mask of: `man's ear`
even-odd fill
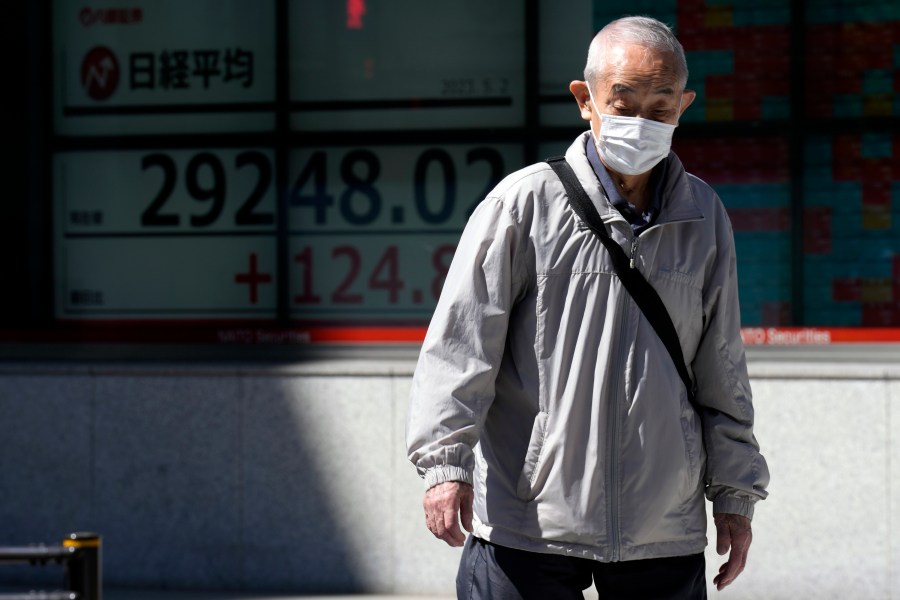
[[[590,121],[593,113],[593,108],[590,101],[590,94],[588,85],[585,81],[575,80],[570,83],[569,88],[575,99],[579,107],[580,115],[583,120]]]
[[[692,90],[685,89],[682,96],[681,109],[679,115],[679,119],[696,98],[696,92]]]

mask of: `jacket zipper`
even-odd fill
[[[622,315],[618,341],[620,348],[618,355],[616,392],[610,404],[608,412],[610,434],[609,439],[609,464],[607,470],[607,488],[609,495],[608,529],[610,537],[610,561],[619,561],[621,557],[619,526],[620,517],[619,512],[619,493],[620,481],[618,475],[618,464],[619,460],[621,399],[626,395],[624,376],[628,344],[624,343],[628,330],[629,294],[624,291],[621,295],[622,307]],[[640,236],[633,233],[628,226],[628,231],[632,234],[630,248],[629,266],[633,269],[637,267],[636,263]],[[667,223],[659,223],[650,228],[662,226]]]
[[[610,429],[608,480],[607,487],[609,494],[609,507],[610,561],[620,561],[619,519],[619,476],[620,414],[621,399],[625,396],[624,368],[627,357],[627,344],[623,343],[626,337],[628,327],[629,297],[628,293],[622,293],[621,297],[622,305],[622,317],[620,321],[618,362],[616,372],[618,374],[616,392],[612,397],[609,409]],[[635,260],[639,236],[633,234],[631,244],[630,268],[635,268]]]

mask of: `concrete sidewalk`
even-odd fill
[[[371,594],[349,595],[312,595],[284,594],[261,592],[198,591],[167,590],[103,589],[103,600],[453,600],[454,596],[392,595],[377,595]],[[34,592],[22,588],[13,590],[0,590],[0,599],[5,594],[15,594],[20,598],[33,598],[39,600],[42,593],[46,593],[51,590],[41,590]]]
[[[262,593],[214,592],[197,592],[158,590],[153,591],[143,590],[114,590],[104,590],[104,600],[453,600],[455,596],[387,595],[314,595],[293,595]]]
[[[220,591],[152,589],[105,588],[103,592],[103,600],[455,600],[455,595],[358,594],[354,595],[341,594],[335,595],[317,594],[307,595],[293,593]],[[0,589],[0,600],[7,594],[15,594],[22,598],[27,597],[31,600],[41,600],[41,594],[53,591],[47,588],[41,588],[36,592],[20,587],[9,589]],[[584,600],[598,600],[597,591],[592,587],[584,591]]]
[[[113,589],[104,591],[103,600],[455,600],[455,596],[392,595],[372,595],[368,594],[352,595],[309,595],[236,592],[228,592],[161,590],[131,590]],[[596,590],[590,588],[584,592],[585,600],[597,600]],[[26,595],[28,591],[17,590],[15,593]],[[37,595],[34,600],[39,600],[41,596]]]

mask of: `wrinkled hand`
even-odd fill
[[[471,532],[472,526],[474,491],[470,484],[456,481],[452,481],[439,484],[428,489],[424,497],[424,507],[427,527],[437,538],[444,540],[449,546],[462,546],[466,538],[459,525],[460,519],[466,531]]]
[[[748,551],[752,541],[752,532],[750,520],[744,516],[733,514],[720,513],[714,515],[714,521],[717,531],[717,541],[716,550],[719,555],[724,555],[731,550],[728,560],[720,568],[718,573],[713,582],[719,591],[732,583],[745,568]]]

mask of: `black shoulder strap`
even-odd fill
[[[609,236],[599,214],[565,157],[559,156],[545,160],[553,169],[563,184],[571,206],[580,218],[603,243],[610,255],[615,271],[626,289],[636,302],[667,349],[686,388],[688,398],[693,405],[695,397],[693,384],[687,370],[677,332],[664,304],[655,290],[636,268],[630,267],[630,260],[618,243]]]

